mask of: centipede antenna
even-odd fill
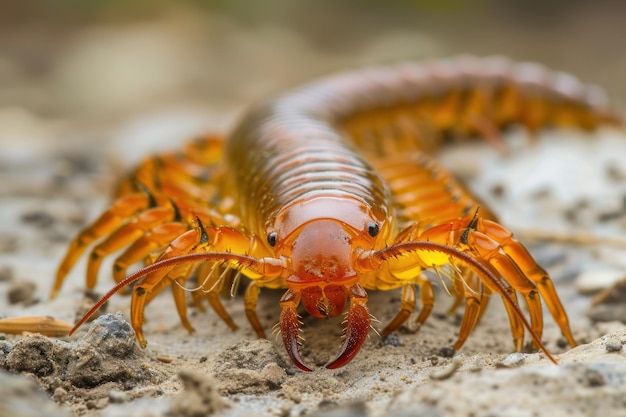
[[[228,252],[205,252],[203,253],[194,253],[177,256],[161,260],[145,267],[128,276],[110,289],[75,325],[69,333],[70,336],[80,327],[97,311],[101,308],[103,304],[121,289],[141,279],[145,276],[153,272],[180,264],[190,262],[199,262],[203,261],[214,262],[234,262],[241,266],[251,267],[256,265],[257,269],[261,263],[258,259],[250,256],[235,254]]]

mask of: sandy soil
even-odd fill
[[[589,135],[579,132],[545,132],[531,145],[523,131],[507,136],[514,156],[506,158],[481,143],[446,150],[442,156],[510,226],[551,273],[570,316],[575,336],[583,345],[570,350],[550,317],[546,317],[545,345],[559,358],[560,366],[552,365],[541,353],[511,354],[512,342],[501,301],[494,299],[486,316],[460,352],[452,358],[446,353],[456,337],[462,311],[447,315],[451,299],[438,287],[436,312],[416,334],[409,325],[384,342],[374,332],[354,362],[336,372],[321,368],[336,352],[341,340],[341,320],[304,319],[306,343],[302,350],[305,361],[320,368],[310,375],[295,370],[277,340],[257,340],[247,324],[240,296],[224,302],[240,329],[233,332],[211,312],[192,311],[191,319],[197,330],[192,336],[181,327],[167,291],[147,308],[147,350],[138,349],[128,323],[129,297],[113,297],[105,315],[70,338],[5,335],[0,341],[1,392],[0,416],[69,415],[94,416],[306,415],[549,416],[623,415],[626,368],[624,318],[624,298],[617,289],[603,298],[588,315],[591,295],[626,274],[624,250],[626,171],[622,155],[626,155],[626,142],[622,133],[606,129]],[[109,204],[109,197],[120,174],[150,152],[179,146],[186,138],[205,131],[226,131],[244,107],[264,96],[316,74],[367,63],[487,49],[494,45],[487,34],[481,34],[474,49],[460,32],[390,30],[350,53],[334,54],[280,26],[245,27],[224,16],[212,16],[208,23],[180,10],[163,18],[113,25],[102,23],[75,29],[79,37],[41,29],[47,40],[21,35],[4,42],[39,57],[51,43],[56,49],[37,73],[31,61],[16,53],[0,61],[0,72],[7,81],[3,97],[16,97],[0,105],[2,155],[0,159],[0,293],[0,313],[3,317],[50,315],[72,323],[84,299],[84,259],[78,264],[55,301],[47,299],[54,271],[70,239]],[[384,324],[397,312],[399,292],[371,293],[369,303],[372,314]],[[561,26],[563,37],[548,41],[532,58],[569,60],[559,47],[576,33],[570,23]],[[264,291],[259,306],[261,321],[269,331],[278,319],[280,293]],[[615,82],[621,59],[618,53],[601,73],[615,91],[626,91],[626,86]],[[506,33],[521,57],[529,55],[521,46],[524,32],[500,32],[496,22],[491,33]],[[110,263],[104,263],[97,290],[101,294],[111,285]],[[159,74],[130,72],[130,68],[160,68]],[[581,21],[599,20],[592,14],[578,16]],[[281,63],[296,61],[300,66],[286,69]],[[240,71],[217,71],[217,64]],[[265,59],[246,60],[255,54]],[[594,73],[582,64],[581,72]]]

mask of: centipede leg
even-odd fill
[[[111,208],[104,213],[93,223],[81,232],[71,243],[66,254],[57,271],[55,282],[51,291],[50,297],[54,298],[62,285],[65,278],[86,248],[94,241],[110,233],[126,222],[128,218],[140,211],[144,210],[154,203],[151,196],[141,193],[136,193],[118,199]]]
[[[221,301],[217,292],[210,291],[206,295],[209,303],[218,316],[233,330],[237,330],[238,326],[234,322],[224,307]]]
[[[465,307],[465,312],[460,326],[458,339],[453,346],[454,350],[456,351],[460,350],[476,325],[481,307],[481,301],[479,297],[471,296],[466,298]]]
[[[421,309],[419,314],[415,321],[418,331],[430,315],[434,307],[435,299],[435,294],[433,286],[429,279],[421,275],[420,275],[418,283],[420,289],[420,293]]]
[[[155,287],[149,290],[147,297],[142,297],[142,308],[150,302],[164,287],[173,283],[172,290],[177,310],[183,326],[192,334],[195,330],[188,320],[187,316],[186,297],[187,290],[184,287],[186,279],[191,275],[196,265],[192,263],[178,265],[164,274],[155,285]],[[201,283],[201,288],[207,288],[209,302],[215,311],[226,323],[230,328],[236,328],[236,326],[217,297],[217,292],[221,288],[222,274],[218,274],[216,270],[212,270],[211,274]],[[188,253],[198,247],[194,245],[190,246],[197,234],[207,233],[203,227],[200,232],[196,230],[185,233],[172,243],[176,250],[168,252],[167,255],[161,257],[161,260],[175,255],[174,254]],[[209,296],[213,292],[215,296]],[[204,239],[200,236],[200,240]]]
[[[514,259],[507,254],[500,242],[500,238],[493,238],[482,232],[484,222],[474,214],[474,217],[461,218],[431,228],[422,234],[422,239],[438,241],[444,244],[459,247],[464,247],[495,270],[497,275],[503,277],[506,284],[511,286],[513,291],[519,292],[524,298],[528,307],[533,331],[540,340],[543,330],[543,320],[541,300],[535,283],[528,278]],[[492,291],[499,292],[497,288],[488,288]],[[516,349],[519,344],[516,340]],[[523,326],[521,329],[523,335]]]
[[[148,344],[143,334],[144,313],[145,307],[152,300],[165,288],[171,284],[174,280],[183,276],[184,272],[176,273],[176,270],[170,278],[170,271],[175,270],[177,267],[169,267],[150,273],[139,283],[133,288],[130,313],[131,317],[131,324],[134,330],[139,344],[143,348]],[[184,289],[177,285],[172,286],[174,298],[181,322],[189,332],[194,332],[193,328],[187,319],[185,293]],[[179,270],[188,272],[190,267],[187,265],[181,265],[185,267]]]
[[[170,223],[161,225],[155,227],[131,244],[124,252],[115,259],[113,266],[113,277],[116,282],[121,282],[125,277],[127,272],[127,268],[136,263],[145,259],[151,253],[167,246],[167,244],[188,230],[188,226],[181,223]]]
[[[214,269],[217,269],[217,264],[203,263],[198,266],[195,274],[197,286],[191,293],[191,301],[195,308],[204,313],[206,310],[203,304],[204,299],[207,298],[208,289],[204,289],[203,283],[214,273]],[[203,279],[202,277],[208,277]]]
[[[523,350],[524,330],[523,324],[513,309],[513,306],[509,305],[509,303],[504,303],[505,308],[509,319],[513,340],[513,344],[516,352],[520,352]],[[507,292],[513,301],[517,304],[517,293],[513,289],[509,288]]]
[[[487,307],[491,293],[488,288],[484,286],[476,274],[467,267],[458,267],[461,274],[455,281],[455,290],[457,293],[456,297],[465,300],[464,312],[459,331],[459,336],[453,347],[456,352],[462,348],[468,337],[479,322]]]
[[[555,321],[559,326],[564,336],[572,348],[577,345],[570,328],[569,320],[551,279],[546,271],[537,264],[527,250],[521,243],[514,239],[512,233],[497,223],[491,221],[483,220],[480,228],[484,233],[493,238],[499,240],[503,250],[515,261],[526,277],[535,283],[549,310]]]
[[[420,274],[416,280],[409,285],[405,285],[402,290],[400,310],[387,326],[382,330],[381,335],[386,336],[392,333],[400,327],[405,322],[415,309],[417,294],[415,289],[415,285],[419,286],[420,295],[421,309],[419,314],[415,321],[416,325],[415,331],[418,331],[430,315],[434,307],[435,295],[433,286],[428,278]]]
[[[543,332],[543,320],[542,307],[539,293],[535,284],[529,279],[524,274],[514,260],[509,257],[504,251],[499,243],[481,232],[476,231],[468,233],[468,245],[475,250],[495,268],[506,280],[513,290],[518,292],[523,295],[529,310],[532,328],[536,335],[540,338]],[[520,326],[523,333],[523,327]]]
[[[382,330],[381,335],[384,337],[392,333],[400,327],[408,318],[412,313],[416,305],[416,300],[417,294],[414,285],[405,285],[402,287],[402,291],[400,303],[400,309],[398,312],[388,325]]]
[[[237,244],[243,247],[249,243],[249,239],[239,232],[227,227],[205,228],[200,221],[198,227],[182,234],[171,242],[168,249],[159,259],[161,261],[184,254],[201,252],[207,249],[216,250],[226,250],[224,246],[237,249]],[[174,281],[181,285],[173,285],[174,295],[179,315],[183,324],[188,330],[193,331],[193,329],[187,320],[186,314],[185,291],[182,286],[195,267],[194,263],[187,263],[153,272],[149,275],[138,286],[144,286],[147,294],[138,294],[134,291],[135,306],[132,314],[140,314],[147,303],[149,303],[163,287]],[[224,278],[229,269],[210,268],[208,273],[200,283],[199,290],[203,290],[212,295],[207,295],[210,304],[216,312],[230,328],[236,329],[237,327],[222,305],[216,293],[221,290]],[[256,315],[256,300],[258,300],[258,287],[252,286],[244,299],[247,307],[246,312],[259,337],[266,337]],[[256,317],[256,325],[253,321]]]
[[[507,156],[511,153],[511,151],[500,132],[493,123],[486,118],[482,117],[473,117],[469,122],[469,124],[484,136],[488,143],[498,150],[502,155]]]
[[[154,207],[143,212],[129,222],[123,225],[111,234],[103,241],[94,247],[88,260],[87,269],[87,281],[86,286],[90,289],[95,287],[100,266],[104,258],[108,255],[130,244],[138,239],[149,230],[159,224],[170,221],[174,212],[171,207]]]
[[[163,288],[171,283],[169,276],[170,271],[173,271],[172,277],[175,279],[182,276],[188,276],[194,265],[181,265],[176,267],[172,266],[163,268],[147,275],[140,283],[136,284],[132,292],[131,305],[131,324],[136,334],[139,344],[144,348],[147,343],[144,337],[142,328],[145,305],[159,293]],[[200,242],[206,231],[201,227],[187,231],[172,241],[166,252],[159,258],[162,260],[182,254],[186,254]],[[180,271],[187,271],[178,276],[176,269]],[[181,316],[181,320],[186,320],[186,313]]]
[[[145,298],[147,290],[145,286],[141,285],[136,285],[133,290],[131,301],[130,313],[131,317],[131,325],[135,333],[137,341],[141,348],[145,348],[147,344],[143,331],[144,314]]]
[[[194,333],[195,330],[189,321],[187,316],[186,299],[186,292],[181,286],[177,285],[172,285],[172,290],[175,303],[179,317],[183,326],[187,329],[189,333]],[[176,281],[181,285],[184,283]],[[184,279],[181,280],[184,282]]]
[[[257,334],[258,338],[266,338],[265,332],[259,320],[256,310],[260,290],[257,284],[253,280],[246,289],[244,296],[244,306],[246,315],[250,323]]]
[[[459,268],[461,276],[453,280],[452,284],[454,300],[447,312],[450,315],[454,313],[462,304],[465,298],[465,285],[464,281],[467,282],[467,280],[463,277],[470,277],[471,271],[463,268]]]

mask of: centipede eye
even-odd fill
[[[277,236],[277,232],[273,232],[268,235],[267,240],[270,246],[273,247],[276,245]]]
[[[372,222],[371,222],[369,223],[368,224],[368,232],[371,237],[376,237],[379,232],[379,227],[376,223]]]

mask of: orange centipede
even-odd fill
[[[411,316],[420,297],[421,310],[416,320],[419,325],[426,321],[434,305],[433,284],[423,272],[430,269],[451,280],[457,305],[466,303],[455,351],[461,348],[484,312],[491,294],[500,294],[506,308],[516,351],[521,351],[526,331],[550,360],[555,361],[542,343],[542,298],[571,347],[576,345],[566,313],[549,276],[506,228],[496,222],[496,216],[473,197],[433,156],[439,145],[449,138],[483,137],[505,149],[499,132],[515,123],[532,132],[547,126],[572,126],[591,131],[601,124],[622,125],[600,88],[584,85],[570,75],[554,72],[535,64],[512,62],[504,58],[458,58],[364,70],[337,75],[300,87],[252,108],[224,140],[210,136],[189,144],[185,150],[147,159],[121,184],[115,204],[75,238],[59,268],[52,293],[54,297],[79,256],[97,239],[88,262],[87,287],[94,288],[102,258],[119,249],[126,248],[113,265],[116,286],[75,325],[73,332],[111,296],[132,282],[131,323],[141,347],[147,345],[142,329],[144,306],[169,285],[184,328],[194,330],[187,318],[185,282],[194,275],[199,285],[191,298],[200,309],[203,296],[230,328],[237,328],[217,296],[232,280],[231,271],[251,279],[243,297],[246,315],[259,337],[266,337],[255,308],[262,288],[286,290],[280,301],[279,328],[287,353],[296,366],[305,371],[313,370],[301,359],[299,308],[318,318],[347,314],[344,346],[326,368],[340,368],[355,357],[369,334],[371,318],[367,308],[367,291],[402,288],[399,312],[380,333],[388,336]],[[125,278],[127,267],[141,260],[149,265]],[[521,312],[519,297],[528,306],[529,318]]]

